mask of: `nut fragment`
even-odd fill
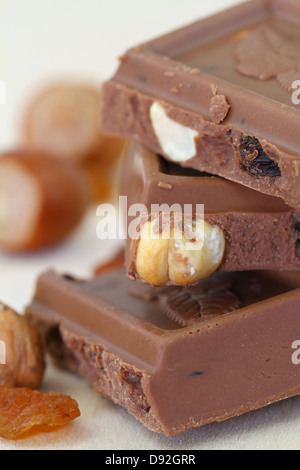
[[[194,284],[207,277],[217,270],[221,263],[224,255],[225,247],[225,237],[221,228],[217,226],[212,226],[207,222],[192,222],[192,233],[197,236],[193,239],[188,235],[186,227],[180,228],[173,224],[166,233],[165,226],[157,237],[157,221],[153,220],[145,223],[141,229],[140,238],[138,245],[135,264],[137,273],[143,281],[155,286],[160,286],[168,284],[177,285],[189,285]]]
[[[38,334],[34,326],[30,323],[28,319],[18,314],[8,307],[0,303],[0,338],[2,347],[2,355],[0,369],[0,386],[13,387],[28,387],[34,389],[39,387],[42,381],[45,365],[43,351]]]
[[[184,162],[196,156],[197,150],[195,139],[199,136],[198,132],[173,120],[168,117],[165,110],[161,104],[155,101],[150,108],[150,116],[153,128],[162,150],[173,162]]]

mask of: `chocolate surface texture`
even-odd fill
[[[153,209],[171,209],[178,203],[184,215],[184,204],[190,204],[195,212],[197,204],[204,204],[204,220],[213,226],[219,226],[225,234],[226,242],[225,252],[219,271],[275,270],[279,269],[296,270],[300,268],[299,224],[300,220],[300,213],[286,205],[281,199],[260,193],[230,181],[200,173],[194,170],[185,169],[168,162],[138,143],[133,143],[128,146],[123,163],[120,192],[123,196],[127,196],[127,207],[122,212],[128,214],[128,207],[137,203],[143,204],[147,209],[149,215]],[[139,275],[136,268],[136,256],[139,244],[139,239],[131,239],[128,234],[126,254],[126,267],[127,275],[132,279],[138,279]],[[128,227],[136,220],[136,215],[131,215],[124,222]]]
[[[104,84],[102,116],[103,126],[106,132],[123,136],[142,142],[150,149],[177,163],[226,178],[267,194],[282,197],[291,207],[300,208],[300,137],[299,130],[300,108],[297,82],[300,78],[300,6],[297,0],[254,0],[200,21],[130,50],[121,58],[120,66],[113,78]]]
[[[40,276],[33,301],[26,311],[26,315],[37,325],[48,351],[58,365],[76,372],[90,382],[97,393],[108,397],[125,408],[151,430],[170,436],[211,422],[224,420],[268,405],[300,393],[300,368],[292,363],[292,342],[299,336],[300,286],[300,274],[293,272],[253,272],[216,274],[196,287],[184,288],[155,288],[128,280],[122,269],[88,281],[81,281],[49,271]]]

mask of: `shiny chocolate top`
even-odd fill
[[[33,301],[27,310],[36,317],[69,329],[87,341],[98,341],[123,359],[150,370],[159,364],[162,349],[188,335],[216,327],[228,318],[232,320],[259,310],[271,309],[280,302],[289,304],[292,295],[299,300],[300,275],[294,272],[265,272],[223,273],[217,274],[197,286],[188,288],[155,288],[139,283],[134,283],[126,278],[124,270],[117,270],[91,280],[79,280],[50,271],[45,273],[39,277]]]

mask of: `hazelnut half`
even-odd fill
[[[196,156],[197,152],[196,139],[199,135],[197,131],[181,124],[168,117],[165,109],[160,103],[155,101],[150,108],[150,117],[154,132],[162,150],[169,159],[174,162],[185,162]]]
[[[167,231],[165,227],[159,231],[159,237],[157,230],[157,220],[152,220],[147,222],[141,227],[137,250],[135,263],[137,273],[141,280],[155,286],[160,286],[168,284],[184,286],[194,284],[208,277],[218,269],[223,259],[226,244],[224,232],[220,227],[211,225],[205,221],[198,222],[193,221],[188,231],[193,234],[193,237],[188,236],[188,232],[183,228],[177,227],[172,224]]]

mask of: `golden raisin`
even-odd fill
[[[0,437],[7,439],[14,440],[20,439],[32,436],[38,433],[53,431],[65,425],[79,416],[80,412],[76,401],[68,396],[53,392],[45,393],[27,388],[14,388],[0,387]]]

